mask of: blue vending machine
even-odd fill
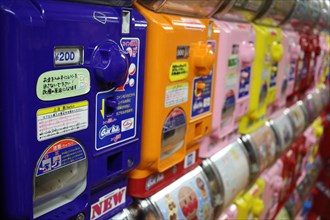
[[[140,160],[141,124],[144,72],[146,21],[132,6],[132,1],[126,0],[91,1],[85,0],[66,1],[48,0],[0,0],[0,71],[1,75],[0,90],[2,101],[0,112],[0,123],[1,127],[0,146],[1,175],[2,187],[1,198],[2,202],[1,215],[6,219],[107,219],[129,205],[132,200],[126,195],[127,180],[126,173],[138,165]]]

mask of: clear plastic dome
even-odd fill
[[[147,8],[157,12],[173,14],[189,16],[194,17],[208,17],[212,16],[217,9],[225,2],[228,0],[171,0],[138,0],[138,2]]]

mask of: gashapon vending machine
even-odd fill
[[[203,169],[207,175],[209,180],[210,185],[212,185],[214,189],[218,189],[212,192],[213,197],[214,211],[214,217],[218,219],[219,218],[221,219],[220,215],[231,205],[237,195],[241,192],[247,189],[247,188],[251,183],[253,172],[251,175],[251,168],[249,159],[248,154],[242,142],[239,139],[222,149],[211,157],[203,161]],[[226,211],[227,215],[235,215],[237,208],[236,209],[232,207],[232,208]]]
[[[294,103],[300,99],[304,98],[305,93],[312,84],[312,80],[314,77],[312,74],[312,67],[314,66],[316,57],[318,56],[320,51],[318,37],[311,33],[315,24],[319,18],[320,14],[320,5],[319,1],[313,1],[297,0],[293,13],[288,21],[288,25],[290,25],[299,32],[299,43],[301,48],[301,52],[297,63],[294,83],[294,90],[292,94],[288,97],[288,104],[290,105]]]
[[[219,30],[208,17],[220,6],[223,0],[213,1],[176,1],[172,0],[162,1],[147,1],[141,0],[134,5],[148,21],[145,80],[143,118],[141,164],[130,174],[129,187],[129,194],[138,198],[145,198],[154,194],[199,164],[198,153],[200,139],[211,132],[212,114],[213,108],[212,103],[214,84],[216,55],[218,46]],[[192,16],[198,16],[203,18],[197,18]]]
[[[1,46],[1,69],[3,80],[1,80],[1,94],[6,107],[1,108],[1,127],[3,132],[1,138],[1,165],[3,174],[2,215],[7,219],[85,219],[108,218],[128,205],[132,201],[127,195],[127,172],[136,167],[140,160],[141,138],[141,119],[144,73],[144,58],[145,39],[147,23],[137,11],[131,8],[132,1],[120,1],[122,7],[112,7],[118,5],[119,1],[101,1],[108,6],[66,1],[57,1],[22,0],[18,1],[0,1],[0,17],[1,25],[6,31],[0,32]]]
[[[229,3],[218,9],[213,17],[215,24],[220,28],[220,37],[218,47],[217,69],[213,102],[213,107],[212,130],[211,134],[203,139],[201,143],[200,156],[204,158],[210,156],[229,144],[233,142],[239,137],[238,128],[238,120],[247,112],[248,108],[250,89],[252,64],[254,59],[255,53],[254,42],[255,44],[255,32],[252,26],[246,22],[249,21],[234,8],[229,11],[225,9],[232,6],[236,1],[226,1]],[[255,12],[251,12],[251,16],[255,16],[262,9],[258,8]]]
[[[238,212],[237,219],[259,218],[262,214],[264,209],[264,204],[262,199],[263,193],[265,189],[265,180],[262,178],[258,178],[261,173],[275,162],[277,149],[278,148],[275,134],[269,124],[266,124],[262,127],[261,127],[252,133],[242,136],[241,139],[244,145],[247,150],[249,156],[251,175],[250,187],[248,191],[239,195],[235,200],[234,204],[237,206]]]
[[[275,101],[276,93],[276,84],[278,72],[278,65],[283,53],[283,48],[281,42],[282,38],[281,29],[274,27],[270,27],[253,24],[253,26],[256,32],[256,42],[255,46],[256,50],[256,55],[252,66],[251,84],[249,108],[247,114],[240,119],[239,126],[239,131],[244,134],[250,133],[260,127],[265,123],[266,119],[267,106]],[[246,11],[252,10],[258,7],[262,7],[261,11],[256,18],[261,17],[273,1],[263,1],[247,0],[240,3],[240,8],[243,12]]]
[[[264,210],[260,218],[265,218],[267,219],[274,215],[277,209],[279,203],[280,197],[280,193],[284,187],[284,183],[282,175],[284,166],[283,161],[279,159],[274,165],[263,173],[261,177],[265,182],[265,188],[262,197],[264,204]],[[276,119],[267,122],[271,127],[276,135],[277,145],[277,157],[278,157],[287,151],[291,144],[294,139],[295,135],[294,127],[289,117],[288,111],[284,111],[283,113],[279,115]]]
[[[277,64],[273,65],[271,72],[271,81],[269,85],[269,90],[275,90],[275,96],[271,95],[270,103],[267,107],[267,116],[270,118],[274,118],[281,114],[285,108],[286,104],[286,100],[287,94],[292,93],[293,79],[294,78],[295,64],[298,58],[300,51],[300,47],[298,41],[299,39],[298,34],[292,31],[286,32],[280,28],[282,35],[281,44],[284,52],[282,57]],[[289,0],[285,1],[273,1],[270,6],[264,14],[260,16],[254,21],[256,24],[266,26],[270,28],[275,27],[279,30],[279,27],[283,25],[290,17],[296,2],[295,0]]]
[[[262,195],[262,199],[264,204],[264,209],[260,217],[260,219],[271,219],[274,215],[278,207],[279,201],[279,195],[281,191],[284,184],[283,183],[283,179],[281,175],[283,171],[283,161],[281,160],[277,160],[275,164],[270,168],[266,170],[265,171],[261,176],[261,177],[265,182],[265,187],[264,191]]]
[[[295,186],[296,179],[299,177],[303,159],[306,154],[305,139],[303,135],[302,135],[307,125],[307,115],[305,107],[301,100],[294,105],[284,111],[284,115],[285,113],[291,121],[294,134],[294,141],[289,148],[281,158],[283,165],[283,169],[282,173],[283,183],[284,184],[279,196],[279,202],[282,203],[284,202],[287,196],[292,190]]]

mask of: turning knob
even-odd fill
[[[118,87],[122,85],[126,82],[130,62],[130,58],[129,53],[121,49],[118,44],[113,41],[109,40],[98,45],[93,53],[92,64],[94,72],[98,80],[113,87]]]

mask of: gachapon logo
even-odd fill
[[[110,127],[109,127],[105,125],[100,129],[99,134],[99,139],[101,139],[101,140],[108,136],[112,135],[113,134],[119,133],[120,131],[120,127],[117,125],[113,125]]]

